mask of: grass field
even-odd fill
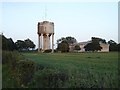
[[[54,76],[52,73],[53,73],[58,76],[58,73],[62,73],[63,76],[65,80],[62,80],[60,77],[60,81],[58,80],[54,83],[58,83],[56,87],[71,87],[90,88],[117,88],[118,86],[118,53],[117,52],[113,52],[109,53],[52,53],[54,54],[48,53],[22,53],[24,57],[33,61],[43,69],[37,70],[34,76],[33,81],[35,81],[30,84],[31,87],[49,87],[48,84],[46,85],[47,82],[51,82],[48,80],[46,80],[46,77],[47,77],[52,74]],[[52,84],[50,84],[51,86],[52,88]],[[56,78],[53,79],[56,80]],[[45,74],[46,76],[45,78]]]

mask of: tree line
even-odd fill
[[[107,44],[108,42],[109,46],[109,51],[120,51],[120,42],[118,45],[115,41],[111,40],[110,39],[107,43],[106,40],[105,39],[94,37],[92,37],[90,42],[84,46],[86,52],[87,51],[99,51],[103,48],[100,46],[100,42],[101,43]],[[74,45],[75,44],[74,48],[72,49],[77,50],[81,50],[80,46],[77,44],[77,40],[73,37],[69,36],[67,37],[63,37],[57,40],[57,50],[63,52],[69,52],[70,47],[69,49],[70,44],[71,45]]]
[[[13,38],[7,38],[3,35],[0,35],[0,38],[2,38],[2,50],[6,50],[11,51],[15,50],[22,51],[28,51],[32,49],[32,51],[35,47],[35,45],[33,41],[29,39],[23,40],[18,40],[15,42],[11,39]]]
[[[36,46],[33,41],[28,38],[29,39],[22,40],[18,40],[15,42],[11,39],[13,38],[7,38],[3,35],[0,35],[0,38],[2,38],[2,50],[7,50],[11,51],[15,50],[22,51],[27,51],[35,49],[35,45]],[[109,51],[120,51],[120,43],[116,43],[115,41],[111,40],[110,39],[107,43],[105,39],[98,38],[94,37],[92,37],[91,40],[92,41],[84,46],[86,52],[87,51],[97,51],[102,49],[101,45],[100,47],[100,42],[102,43],[106,43],[104,44],[108,43],[109,45]],[[71,45],[75,45],[73,49],[76,50],[81,50],[80,46],[77,44],[77,40],[73,37],[69,36],[67,37],[63,37],[57,40],[57,46],[56,51],[67,52],[69,52],[70,48],[69,46]]]

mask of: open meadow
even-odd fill
[[[40,66],[40,70],[37,71],[35,75],[42,78],[42,77],[45,78],[48,76],[44,76],[44,74],[49,76],[49,75],[56,73],[54,74],[60,73],[58,74],[62,73],[63,76],[58,77],[61,81],[59,83],[61,82],[62,84],[59,86],[57,87],[77,87],[86,88],[97,87],[102,88],[100,87],[109,88],[116,88],[118,84],[118,53],[116,52],[103,53],[99,53],[95,52],[96,53],[52,53],[54,54],[48,53],[23,53],[24,56],[30,60],[34,61],[34,62]],[[36,79],[36,78],[34,79],[39,81],[37,82],[40,83],[42,83],[41,80],[39,80],[40,78]],[[61,77],[64,77],[62,78],[66,80],[64,80],[63,81]],[[43,77],[42,75],[43,72]],[[64,83],[62,82],[64,81]],[[49,73],[50,71],[50,74]],[[44,80],[43,81],[44,83]],[[43,86],[44,88],[44,85]]]
[[[2,68],[3,84],[2,88],[19,88],[17,87],[24,88],[71,88],[118,88],[118,53],[116,52],[102,53],[93,52],[95,53],[90,52],[82,53],[45,53],[31,52],[27,53],[9,52],[3,52],[3,59],[2,57],[3,63]]]

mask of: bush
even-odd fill
[[[16,65],[17,60],[18,61],[20,57],[18,56],[20,56],[18,52],[13,52],[7,51],[3,51],[2,54],[2,64],[6,64],[11,66],[13,69]]]
[[[16,51],[2,51],[2,70],[3,78],[2,76],[3,80],[2,79],[3,83],[3,87],[2,85],[3,88],[8,87],[6,88],[11,87],[19,87],[19,85],[15,82],[17,82],[16,79],[16,73],[17,75],[16,71],[17,63],[20,59],[22,59],[21,55]]]
[[[12,53],[11,52],[3,51],[2,54],[2,64],[6,64],[11,62],[13,60]]]
[[[17,71],[17,80],[20,85],[27,86],[28,82],[30,82],[34,74],[35,70],[35,63],[33,61],[27,60],[20,60],[17,64],[17,69],[16,67]]]
[[[56,50],[54,50],[54,52],[59,52]]]
[[[2,56],[3,71],[3,75],[6,75],[4,76],[3,77],[4,84],[3,87],[9,87],[7,86],[12,87],[23,87],[27,86],[28,82],[30,82],[33,76],[35,71],[35,67],[36,67],[34,62],[29,60],[25,60],[25,59],[22,55],[17,52],[3,51]],[[7,82],[11,82],[10,84]],[[20,60],[21,59],[23,60]],[[10,75],[7,75],[8,74]],[[10,85],[12,86],[9,86]]]
[[[52,52],[52,49],[48,49],[44,51],[44,53],[48,53]]]

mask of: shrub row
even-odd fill
[[[7,65],[7,67],[2,69],[4,74],[5,69],[9,69],[9,73],[8,73],[10,77],[7,78],[11,80],[7,80],[6,79],[6,83],[5,80],[4,83],[3,88],[7,86],[7,87],[9,86],[10,87],[7,83],[11,81],[12,80],[13,82],[14,80],[12,87],[33,87],[37,88],[42,87],[63,87],[65,83],[68,79],[68,74],[64,72],[60,72],[60,71],[55,69],[54,67],[42,64],[37,64],[30,60],[26,60],[23,56],[16,52],[12,52],[4,51],[3,54],[2,59],[3,57],[3,65]],[[3,80],[7,77],[7,76],[8,75],[4,76]],[[11,78],[13,79],[10,79]]]
[[[8,85],[8,81],[12,80],[13,81],[14,81],[13,85],[11,86],[14,87],[14,85],[18,87],[26,87],[28,82],[30,82],[34,74],[35,68],[35,63],[33,61],[27,60],[19,53],[17,52],[3,51],[2,54],[2,59],[3,69],[2,67],[3,74],[4,74],[6,75],[2,77],[4,78],[3,79],[4,83],[3,88],[7,86],[12,87]],[[8,78],[10,80],[6,80],[7,77]],[[10,74],[8,75],[6,73]],[[7,76],[11,76],[11,77],[9,77]],[[5,65],[5,69],[4,67]],[[8,72],[6,72],[7,70]],[[9,78],[12,78],[12,79],[11,79]],[[13,78],[12,77],[15,77]]]
[[[16,67],[16,63],[21,59],[22,59],[24,58],[20,55],[21,54],[16,51],[12,52],[13,51],[2,51],[2,62],[3,66],[4,64],[9,66],[10,67],[14,69]]]
[[[35,70],[35,63],[33,61],[27,60],[21,60],[17,62],[16,73],[16,78],[18,82],[18,84],[22,86],[23,88],[23,86],[27,86],[28,82],[30,82],[34,74]]]

